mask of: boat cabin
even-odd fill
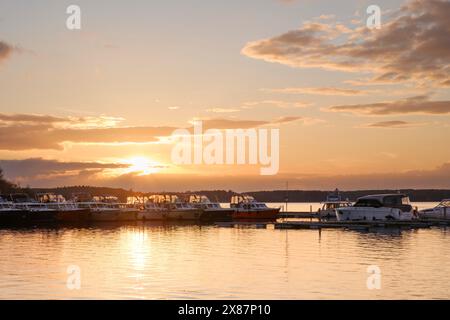
[[[408,196],[404,194],[382,194],[378,195],[371,195],[358,198],[357,202],[354,205],[354,207],[366,207],[379,208],[381,207],[396,208],[400,209],[405,212],[411,211],[412,207]]]
[[[246,195],[236,195],[231,198],[230,208],[242,208],[247,210],[254,209],[266,209],[268,208],[266,204],[265,203],[257,202],[253,197]]]
[[[338,209],[339,208],[348,207],[352,206],[352,203],[348,201],[325,201],[327,202],[323,202],[322,205],[321,211],[325,211]]]

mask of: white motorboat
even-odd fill
[[[235,210],[230,208],[224,208],[217,202],[211,202],[207,196],[203,195],[191,195],[189,198],[189,203],[196,208],[202,210],[202,214],[201,215],[200,220],[205,221],[228,221],[232,219],[232,215]]]
[[[380,194],[378,195],[371,195],[359,198],[353,206],[344,208],[340,208],[336,210],[336,216],[338,221],[368,221],[391,220],[411,220],[417,218],[414,210],[410,203],[409,197],[404,194]]]
[[[168,220],[199,220],[202,213],[201,210],[194,207],[189,203],[181,201],[179,197],[175,195],[171,195],[167,194],[168,195],[157,195],[153,196],[154,202],[158,204],[167,209],[166,218]]]
[[[58,211],[52,208],[49,208],[46,204],[40,203],[35,200],[30,198],[27,194],[19,193],[15,194],[11,194],[8,199],[13,203],[12,208],[28,212],[27,216],[27,220],[31,222],[52,222],[56,221],[56,216]]]
[[[44,204],[49,208],[56,211],[56,220],[62,222],[81,222],[89,220],[90,214],[89,209],[79,208],[75,202],[71,201],[67,201],[62,195],[58,195],[51,193],[39,193],[35,196],[38,202]]]
[[[136,207],[140,209],[137,215],[137,219],[146,221],[147,220],[166,220],[167,218],[168,209],[161,203],[157,202],[157,196],[152,196],[148,197],[128,197],[128,203],[132,204]]]
[[[0,225],[7,224],[19,224],[27,222],[27,219],[29,214],[29,210],[24,210],[17,208],[15,208],[13,202],[8,201],[7,197],[0,195]]]
[[[431,218],[434,219],[450,219],[450,199],[443,199],[440,204],[433,208],[427,209],[426,209],[419,211],[419,217],[425,219]]]
[[[82,200],[81,202],[77,202],[77,207],[85,209],[89,209],[90,213],[89,219],[92,221],[103,221],[107,222],[122,221],[132,221],[136,220],[139,210],[133,206],[131,206],[125,203],[120,203],[117,197],[105,196],[98,196],[92,197],[89,201],[89,197],[84,196],[75,198],[77,200]]]
[[[326,201],[322,202],[322,207],[318,209],[318,215],[322,218],[336,218],[336,210],[340,208],[344,208],[352,206],[352,202],[345,200],[345,201],[341,199],[340,193],[338,189],[337,189],[332,193],[327,195],[327,197]]]

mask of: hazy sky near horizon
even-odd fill
[[[212,1],[199,0],[102,1],[1,0],[0,5],[0,164],[7,177],[24,185],[43,186],[78,184],[107,185],[144,190],[178,190],[224,188],[239,190],[283,188],[287,179],[294,188],[320,189],[395,188],[415,187],[428,188],[450,188],[450,24],[450,2],[443,0],[377,1],[285,0]],[[171,145],[165,139],[174,129],[188,127],[193,119],[204,119],[220,129],[228,128],[272,127],[280,128],[280,172],[274,177],[260,177],[258,167],[246,166],[181,166],[170,163]],[[81,7],[81,30],[68,30],[66,9],[71,3]],[[377,4],[382,10],[381,27],[378,31],[367,28],[367,6]]]

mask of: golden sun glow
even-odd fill
[[[122,161],[126,164],[130,164],[128,168],[125,169],[126,173],[134,173],[140,176],[148,175],[159,172],[160,171],[162,166],[158,163],[146,157],[138,156],[136,157],[129,158]]]

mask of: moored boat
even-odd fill
[[[37,201],[46,205],[47,207],[56,211],[55,220],[59,222],[85,222],[89,220],[90,216],[90,210],[85,208],[79,208],[75,202],[68,201],[61,195],[56,195],[52,193],[40,193],[36,195]]]
[[[191,195],[189,198],[189,203],[194,207],[203,211],[200,217],[200,220],[213,222],[216,221],[230,221],[235,210],[230,208],[225,208],[221,207],[220,203],[216,202],[211,202],[206,196],[202,195]]]
[[[450,199],[443,199],[436,207],[422,210],[419,211],[419,217],[423,219],[450,219]]]
[[[119,212],[120,212],[118,207],[115,207],[109,203],[102,202],[99,197],[93,197],[86,193],[79,193],[72,196],[73,201],[75,201],[78,208],[89,210],[89,221],[96,222],[109,222],[118,221]]]
[[[49,208],[46,204],[40,203],[35,200],[30,198],[27,194],[19,193],[15,194],[10,194],[9,199],[12,203],[12,207],[19,210],[27,212],[26,217],[26,223],[50,223],[56,221],[57,210]]]
[[[256,201],[253,197],[246,195],[234,195],[231,199],[230,207],[235,210],[232,216],[233,219],[258,220],[276,220],[279,212],[281,208],[270,208],[264,203]]]
[[[337,189],[332,193],[328,194],[327,197],[326,201],[322,202],[322,206],[317,212],[320,217],[320,218],[331,219],[336,219],[336,213],[337,209],[342,208],[348,207],[352,206],[352,202],[351,202],[347,200],[342,200],[342,198],[338,189]]]
[[[95,222],[107,222],[130,221],[136,221],[140,209],[135,206],[125,203],[120,203],[117,197],[109,196],[97,196],[91,197],[85,194],[74,196],[76,202],[78,199],[77,205],[79,208],[88,209],[90,213],[89,216],[89,220]]]
[[[159,221],[168,219],[167,218],[168,209],[160,203],[155,202],[155,196],[148,197],[130,197],[127,202],[132,204],[136,207],[140,209],[137,215],[137,220],[149,221],[154,220]]]
[[[23,224],[27,222],[28,211],[19,209],[13,207],[13,203],[10,201],[8,201],[6,197],[0,195],[0,225],[18,225]]]
[[[372,221],[395,220],[412,220],[416,218],[415,210],[412,207],[408,196],[404,194],[380,194],[376,195],[370,195],[359,198],[353,206],[344,208],[337,209],[336,217],[338,221]]]
[[[202,210],[195,208],[190,204],[186,202],[181,201],[179,197],[175,195],[154,195],[155,203],[161,204],[167,211],[166,220],[199,220],[202,214]]]

